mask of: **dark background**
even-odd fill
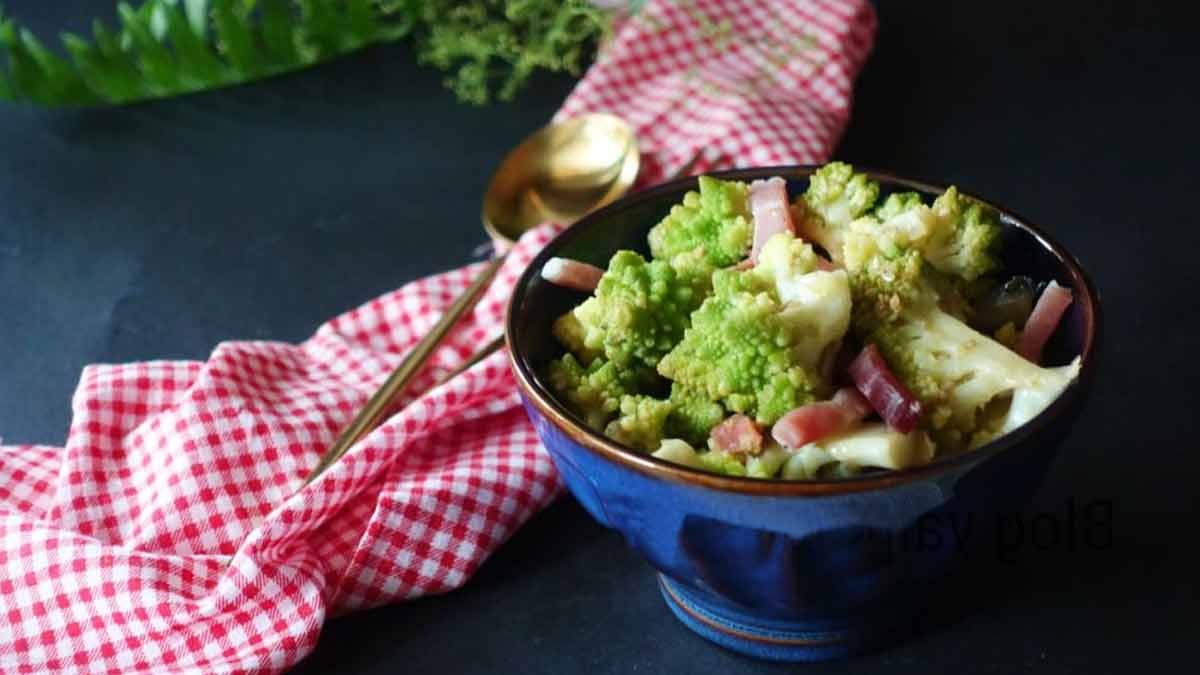
[[[1049,513],[1064,528],[1067,505],[1109,501],[1113,509],[1111,546],[1101,550],[1081,545],[1023,546],[1004,562],[988,555],[971,567],[951,599],[906,644],[848,662],[801,668],[758,663],[720,650],[683,629],[662,605],[649,566],[565,496],[522,530],[459,592],[331,620],[303,672],[653,672],[695,670],[729,673],[794,670],[829,672],[1116,672],[1181,669],[1200,633],[1196,545],[1200,458],[1195,430],[1197,225],[1196,153],[1200,148],[1196,17],[1165,4],[896,2],[881,2],[878,45],[858,85],[854,116],[837,155],[843,159],[943,181],[1000,201],[1049,230],[1077,254],[1102,290],[1106,332],[1100,375],[1093,397],[1028,514]],[[514,104],[479,109],[459,104],[440,85],[440,73],[416,66],[406,46],[377,48],[304,73],[231,90],[124,108],[73,112],[0,104],[0,433],[7,442],[62,443],[78,371],[89,362],[205,357],[216,342],[237,337],[301,341],[323,320],[414,278],[463,263],[481,240],[476,200],[506,148],[546,121],[573,85],[569,77],[541,77]],[[44,35],[85,26],[101,2],[7,2],[8,10]]]

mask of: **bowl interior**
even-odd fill
[[[648,257],[647,233],[689,189],[696,189],[695,177],[678,180],[626,197],[586,217],[560,235],[536,257],[515,288],[509,315],[508,334],[518,372],[540,398],[578,426],[577,432],[607,445],[617,445],[592,431],[563,404],[559,402],[543,376],[549,362],[565,352],[551,333],[553,321],[585,299],[586,294],[556,286],[542,279],[538,273],[545,261],[552,256],[572,258],[606,268],[609,259],[618,249],[630,249]],[[1064,398],[1075,395],[1082,381],[1090,379],[1097,332],[1097,310],[1094,289],[1079,265],[1060,245],[1019,217],[996,204],[981,199],[998,210],[1003,228],[1002,241],[1005,275],[1025,274],[1039,282],[1052,279],[1073,290],[1075,299],[1051,341],[1045,346],[1045,365],[1063,365],[1082,353],[1084,362],[1080,377],[1041,417],[1052,417]],[[771,167],[711,173],[718,178],[745,180],[781,175],[788,181],[788,192],[793,198],[807,187],[807,178],[816,167]],[[871,171],[867,172],[882,185],[882,197],[892,192],[915,190],[931,199],[944,191],[945,187]],[[634,450],[618,447],[621,451],[637,457],[637,461],[667,464]],[[989,445],[1004,444],[1009,437],[1021,435],[1021,429]],[[988,451],[987,445],[957,457]],[[929,465],[935,466],[949,458],[942,458]],[[1036,419],[1025,426],[1034,426]]]

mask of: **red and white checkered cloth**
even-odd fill
[[[588,112],[612,112],[633,125],[644,157],[639,182],[645,186],[669,178],[695,158],[690,174],[712,169],[768,165],[821,163],[829,159],[849,117],[853,81],[871,49],[876,26],[874,13],[866,0],[678,0],[674,2],[649,2],[639,13],[626,20],[560,110],[556,119]]]
[[[517,528],[555,496],[561,486],[520,406],[504,353],[495,354],[416,400],[409,400],[316,482],[297,493],[301,480],[366,399],[481,269],[478,263],[412,283],[332,320],[301,345],[246,341],[222,343],[206,362],[155,362],[87,367],[72,402],[74,415],[66,446],[0,446],[0,672],[278,672],[311,651],[326,616],[456,588]],[[704,148],[697,168],[827,160],[847,118],[852,81],[871,45],[875,17],[864,0],[699,0],[649,3],[622,27],[564,105],[560,115],[609,110],[634,124],[645,153],[644,183],[671,174]],[[412,391],[422,391],[500,332],[506,298],[525,264],[558,230],[549,224],[531,232],[514,248],[485,297],[437,352]]]

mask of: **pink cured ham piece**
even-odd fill
[[[733,454],[758,454],[762,449],[762,435],[756,423],[746,415],[736,414],[726,419],[711,430],[710,435],[710,440],[713,447]]]
[[[1016,349],[1024,358],[1036,364],[1040,362],[1042,352],[1044,347],[1057,328],[1066,310],[1074,299],[1070,290],[1059,285],[1052,280],[1039,297],[1029,317],[1026,322]]]
[[[772,437],[786,448],[798,448],[826,437],[848,430],[868,415],[873,410],[867,400],[854,388],[846,387],[839,390],[831,400],[804,405],[792,410],[779,419],[772,428]]]
[[[890,427],[902,433],[909,433],[917,426],[922,410],[922,404],[891,370],[874,344],[868,344],[859,354],[849,366],[848,372],[856,387],[870,403],[872,407]]]
[[[767,179],[753,181],[749,187],[749,200],[754,223],[753,245],[750,260],[757,262],[759,252],[773,235],[782,232],[795,232],[789,207],[785,182],[780,176]]]
[[[605,271],[589,264],[565,258],[553,257],[546,261],[541,272],[541,276],[548,281],[557,285],[577,290],[588,292],[594,291]]]

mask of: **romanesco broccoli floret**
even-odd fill
[[[1060,368],[1045,368],[1030,362],[994,340],[976,331],[932,303],[903,310],[897,320],[878,324],[863,337],[867,341],[874,342],[893,370],[927,406],[924,423],[927,428],[951,430],[966,437],[980,430],[979,412],[990,402],[1000,397],[1011,396],[1011,402],[998,428],[998,433],[1006,433],[1029,420],[1052,402],[1078,373],[1079,361]]]
[[[738,456],[720,450],[710,450],[697,455],[702,468],[709,472],[733,476],[743,476],[747,474],[746,467]]]
[[[940,251],[939,242],[947,240],[946,232],[955,225],[940,217],[933,209],[905,193],[891,196],[875,214],[856,219],[845,228],[842,238],[842,262],[850,273],[855,291],[856,314],[866,316],[894,316],[901,306],[923,299],[935,299],[943,309],[964,320],[972,311],[967,298],[973,278],[965,278],[955,268],[948,271],[933,266],[928,253]],[[990,268],[990,258],[976,257],[973,272]]]
[[[874,225],[877,221],[865,218],[855,221],[848,230],[844,241],[843,262],[848,273],[853,296],[854,322],[856,329],[861,330],[862,326],[895,319],[903,308],[917,302],[933,291],[924,281],[924,261],[916,249],[898,247],[894,241],[877,233]]]
[[[791,356],[794,362],[809,370],[815,370],[828,350],[839,342],[848,330],[852,306],[848,278],[843,270],[818,270],[819,258],[810,245],[785,232],[772,237],[760,252],[757,265],[742,276],[757,281],[783,305],[783,320],[791,326],[798,338],[791,346]]]
[[[891,194],[873,215],[852,221],[848,230],[868,228],[879,240],[878,247],[886,253],[915,248],[932,268],[952,278],[970,282],[998,268],[999,264],[993,251],[998,242],[1000,229],[994,213],[982,204],[959,194],[956,188],[951,187],[934,201],[933,206],[926,206],[916,193]]]
[[[725,418],[726,412],[722,406],[708,397],[703,391],[693,389],[678,382],[674,382],[671,387],[670,400],[672,409],[667,421],[667,435],[685,440],[692,444],[701,445],[706,441],[711,430]]]
[[[716,295],[708,299],[692,317],[692,326],[681,343],[659,363],[659,374],[704,392],[712,400],[719,401],[730,410],[753,415],[763,423],[770,423],[792,408],[813,398],[814,383],[804,369],[792,363],[788,353],[788,345],[792,341],[790,327],[778,320],[780,305],[767,294],[740,293],[731,297]]]
[[[936,199],[931,208],[934,219],[934,225],[927,239],[920,246],[925,259],[935,268],[947,274],[970,281],[999,268],[999,263],[993,252],[999,240],[1000,228],[993,211],[977,201],[960,195],[955,187],[951,187]]]
[[[597,358],[602,357],[602,351],[588,348],[585,342],[585,329],[572,310],[556,320],[552,327],[552,332],[562,345],[575,355],[584,363],[591,363]]]
[[[691,317],[691,325],[680,344],[660,360],[657,372],[677,383],[702,393],[728,410],[752,415],[759,424],[771,424],[794,407],[811,401],[828,388],[819,373],[820,359],[847,331],[850,314],[850,290],[845,272],[816,270],[817,258],[810,246],[786,233],[777,234],[765,244],[756,267],[743,272],[724,268],[713,273],[713,293]]]
[[[879,185],[864,174],[855,172],[851,165],[841,162],[833,162],[825,165],[812,174],[807,191],[796,202],[794,209],[794,219],[802,237],[823,247],[835,262],[839,262],[842,249],[842,236],[846,228],[851,222],[867,213],[872,208],[879,194]]]
[[[569,352],[561,358],[550,363],[548,371],[549,380],[556,393],[563,398],[576,413],[582,416],[589,427],[601,432],[609,420],[619,411],[621,399],[636,391],[636,375],[631,371],[620,369],[614,363],[598,358],[585,367]]]
[[[640,395],[627,395],[621,397],[618,417],[606,426],[605,434],[616,441],[630,447],[650,452],[657,449],[664,437],[664,427],[672,406],[671,402]]]
[[[885,221],[892,217],[910,209],[923,204],[921,194],[914,192],[903,192],[901,193],[891,193],[875,211],[875,217],[881,221]]]
[[[698,248],[692,251],[679,254],[670,259],[669,263],[680,281],[694,288],[702,295],[707,295],[711,289],[711,275],[714,267],[707,259],[704,248]]]
[[[964,441],[981,429],[978,411],[998,397],[1013,396],[1004,421],[996,428],[1003,434],[1024,422],[1047,405],[1074,377],[1074,369],[1048,369],[1029,362],[996,341],[970,328],[963,320],[967,305],[960,290],[971,272],[990,268],[984,248],[959,259],[973,258],[967,267],[948,272],[934,266],[928,256],[941,250],[938,238],[947,221],[937,211],[963,213],[976,207],[965,204],[952,188],[932,208],[911,202],[906,209],[890,208],[890,217],[882,222],[875,215],[857,219],[846,229],[843,244],[843,261],[850,276],[854,300],[854,329],[862,341],[875,343],[893,370],[925,405],[923,424],[943,444],[952,444],[956,436]],[[973,216],[970,221],[979,224],[985,221]]]
[[[699,179],[699,190],[688,192],[681,203],[673,207],[667,216],[649,232],[649,244],[654,258],[668,261],[682,270],[692,270],[694,275],[705,276],[713,269],[731,265],[746,257],[752,241],[752,226],[747,194],[747,184],[739,181],[723,181],[701,175]]]
[[[578,326],[567,323],[561,333],[577,344],[565,343],[578,352],[589,350],[599,353],[622,369],[643,368],[652,371],[662,356],[675,346],[682,337],[690,314],[703,300],[704,292],[693,279],[683,279],[667,262],[656,260],[648,262],[632,251],[619,251],[610,261],[608,269],[599,282],[594,295],[573,310]]]

